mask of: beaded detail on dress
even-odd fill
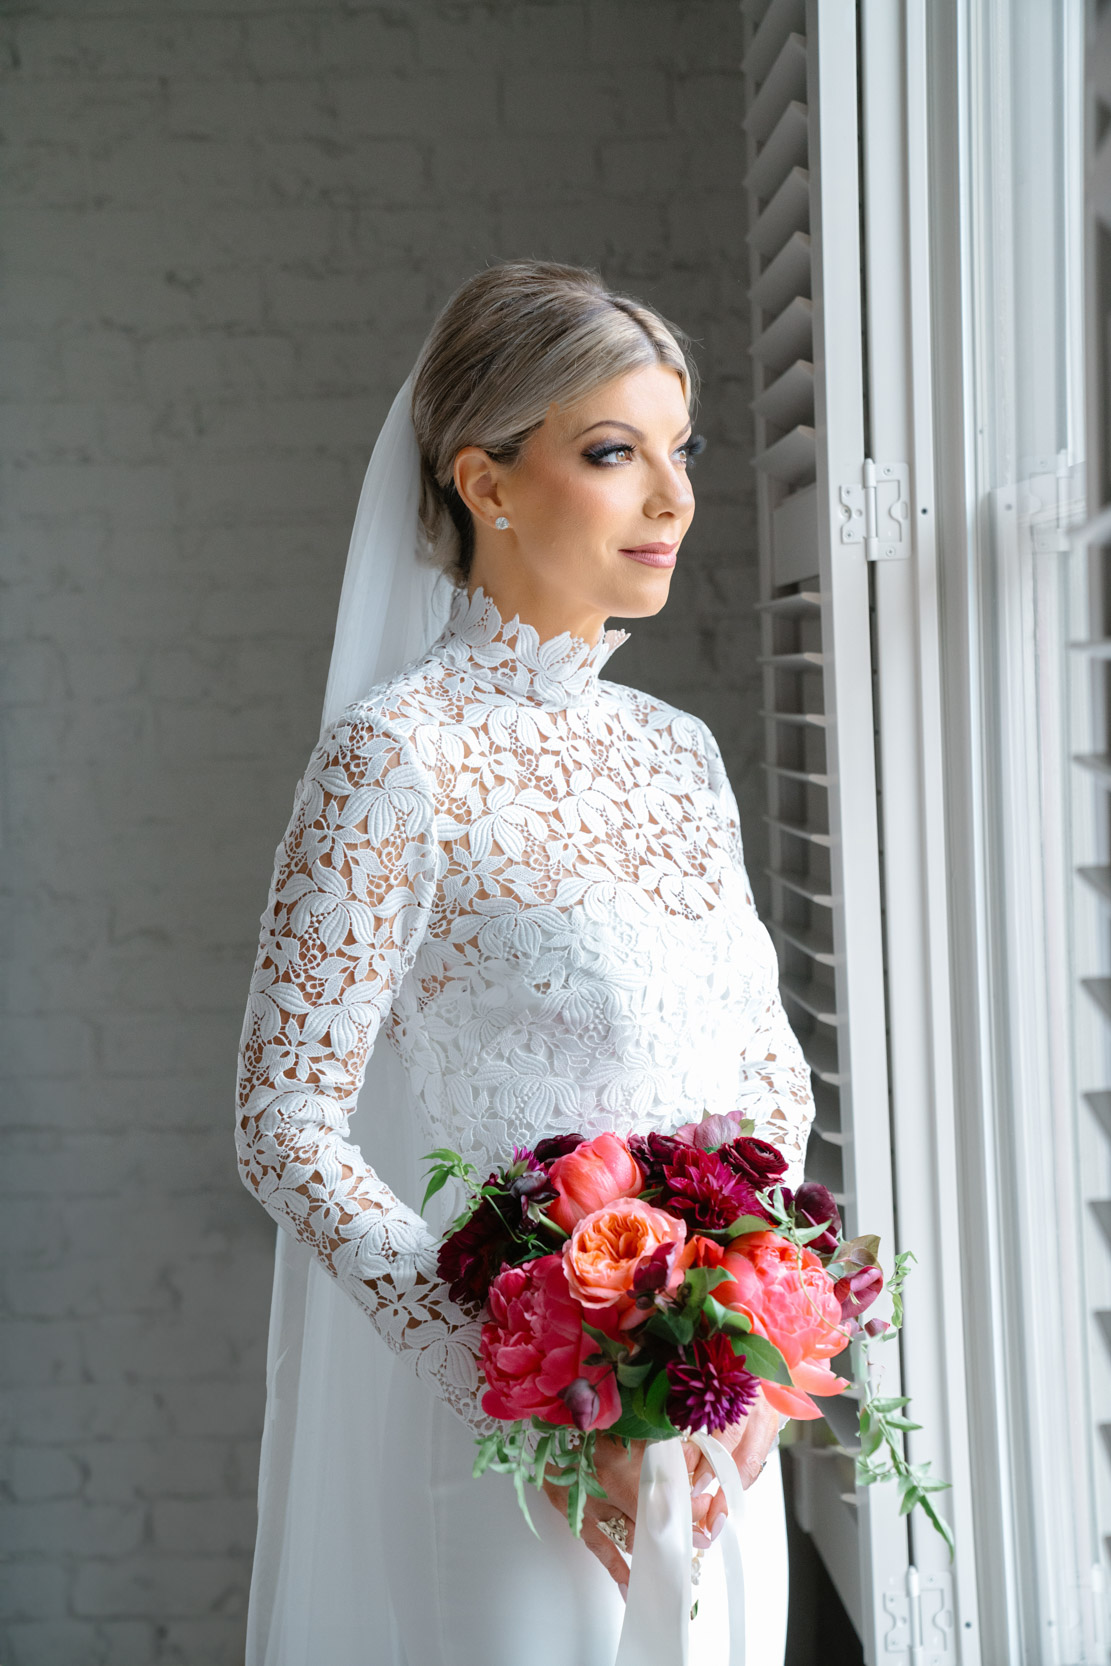
[[[278,853],[240,1043],[237,1141],[242,1179],[279,1223],[312,1246],[396,1351],[403,1352],[460,1414],[477,1426],[477,1321],[452,1303],[435,1270],[436,1241],[421,1217],[396,1198],[346,1136],[370,1049],[384,1035],[406,1066],[428,1144],[454,1146],[481,1169],[548,1134],[668,1130],[703,1113],[741,1108],[789,1159],[788,1184],[798,1184],[813,1107],[807,1065],[780,1003],[775,951],[751,904],[735,801],[713,736],[700,719],[598,674],[628,633],[609,630],[593,645],[566,633],[546,642],[478,589],[455,594],[446,630],[419,660],[345,709],[313,749]]]

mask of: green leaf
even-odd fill
[[[654,1368],[654,1362],[650,1360],[643,1363],[634,1365],[624,1361],[618,1364],[616,1368],[616,1375],[620,1385],[630,1387],[639,1387]]]
[[[670,1384],[666,1371],[661,1369],[648,1389],[645,1398],[645,1414],[648,1421],[654,1424],[663,1426],[675,1433],[674,1428],[666,1414],[665,1408],[670,1389]]]
[[[710,1295],[706,1300],[703,1309],[704,1314],[713,1327],[730,1335],[747,1335],[751,1333],[751,1323],[745,1314],[725,1307]]]
[[[615,1361],[626,1357],[630,1351],[627,1343],[619,1341],[584,1321],[582,1328],[589,1337],[597,1343],[601,1352],[607,1360]]]
[[[724,1236],[730,1240],[744,1234],[760,1231],[769,1231],[771,1224],[766,1218],[750,1214],[746,1214],[737,1218],[724,1232]]]
[[[670,1309],[657,1309],[644,1327],[646,1333],[681,1347],[688,1346],[692,1341],[698,1316]]]
[[[755,1375],[763,1379],[788,1386],[792,1383],[786,1363],[780,1351],[764,1338],[754,1335],[746,1336],[740,1348],[734,1348],[739,1353],[743,1352],[747,1368]]]
[[[792,1239],[797,1243],[803,1245],[808,1244],[816,1238],[829,1231],[831,1225],[827,1220],[804,1228],[794,1227],[791,1234]]]
[[[679,1294],[687,1304],[693,1306],[700,1306],[707,1300],[710,1290],[719,1284],[730,1281],[730,1275],[725,1268],[698,1267],[689,1269]]]
[[[839,1246],[836,1260],[848,1268],[860,1268],[877,1264],[880,1239],[877,1235],[863,1235],[846,1242]]]
[[[658,1429],[632,1410],[625,1410],[620,1418],[605,1431],[608,1435],[625,1440],[647,1440],[660,1437]]]
[[[421,1207],[423,1211],[432,1197],[438,1193],[446,1184],[451,1175],[447,1169],[439,1169],[430,1180],[423,1198]]]
[[[861,1452],[867,1457],[873,1456],[884,1443],[884,1433],[881,1427],[872,1427],[866,1431],[862,1431],[860,1437]]]
[[[910,1396],[902,1396],[883,1399],[875,1398],[867,1402],[874,1413],[883,1414],[895,1411],[910,1404]]]

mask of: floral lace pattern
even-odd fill
[[[593,646],[566,633],[546,642],[516,617],[505,622],[483,590],[456,593],[446,629],[422,658],[345,709],[312,752],[276,862],[241,1039],[236,1140],[243,1180],[277,1221],[313,1247],[395,1351],[404,1351],[462,1417],[477,1424],[477,1321],[452,1303],[435,1270],[436,1242],[422,1218],[392,1195],[348,1137],[348,1121],[379,1031],[403,1058],[430,1144],[455,1146],[480,1168],[548,1134],[668,1130],[703,1113],[741,1108],[790,1160],[789,1183],[798,1184],[813,1107],[808,1068],[779,1000],[775,951],[754,910],[745,872],[736,804],[714,739],[703,722],[639,691],[600,679],[600,669],[627,633],[609,630]]]

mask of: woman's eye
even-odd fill
[[[604,466],[609,466],[618,461],[630,458],[634,455],[635,448],[628,444],[616,444],[602,445],[588,449],[584,454],[587,460],[592,463]]]
[[[706,444],[705,436],[699,435],[692,435],[690,439],[679,448],[679,454],[685,466],[689,467],[693,466],[694,459],[704,451]]]

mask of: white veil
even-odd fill
[[[278,1229],[267,1365],[267,1398],[258,1490],[259,1517],[247,1629],[246,1666],[305,1666],[309,1661],[348,1662],[373,1659],[377,1666],[400,1666],[404,1660],[386,1586],[378,1500],[381,1444],[392,1356],[359,1307],[333,1280],[310,1249]],[[419,454],[410,414],[412,372],[395,398],[373,450],[358,505],[345,570],[324,705],[322,730],[352,701],[420,655],[445,625],[453,591],[445,575],[418,559]],[[416,1209],[421,1201],[414,1110],[401,1061],[380,1039],[370,1056],[351,1135],[374,1168],[404,1202]]]

